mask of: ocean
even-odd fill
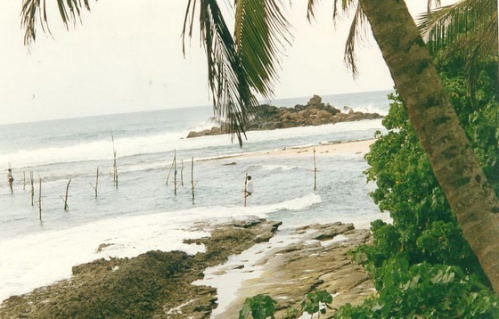
[[[317,190],[313,189],[314,157],[232,157],[239,154],[329,143],[339,143],[373,138],[375,131],[383,129],[380,119],[307,127],[248,132],[242,148],[227,135],[186,138],[188,132],[211,127],[213,113],[210,106],[196,107],[4,125],[0,126],[0,164],[4,167],[5,177],[0,186],[0,301],[71,276],[71,266],[101,258],[132,257],[150,250],[182,250],[192,254],[203,250],[202,246],[184,244],[182,239],[203,237],[209,234],[190,229],[197,222],[222,222],[247,216],[254,216],[283,221],[282,230],[313,223],[352,222],[358,227],[368,227],[370,221],[385,217],[367,194],[374,189],[362,172],[368,167],[362,155],[317,157]],[[322,100],[340,109],[346,106],[359,111],[386,114],[389,106],[388,91],[322,96]],[[244,180],[247,173],[252,176],[255,191],[244,208],[243,201]],[[273,104],[279,106],[306,104],[310,97],[276,100]],[[12,194],[7,181],[7,168],[11,168],[15,179]],[[116,151],[118,184],[116,188],[113,177],[113,152]],[[30,173],[33,174],[34,197],[31,192]],[[105,250],[97,251],[100,244],[110,244]],[[63,208],[67,188],[68,209]],[[97,168],[99,172],[96,198],[95,191]],[[173,188],[175,175],[178,189]],[[41,197],[41,219],[38,203]],[[176,172],[172,167],[176,157]],[[193,196],[191,179],[195,186]]]

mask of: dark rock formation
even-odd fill
[[[225,312],[214,318],[236,318],[239,310],[245,299],[262,293],[270,296],[278,301],[276,318],[282,318],[285,311],[289,306],[299,309],[304,296],[313,291],[325,290],[334,296],[332,307],[337,308],[348,303],[357,304],[374,292],[374,286],[364,269],[358,264],[352,263],[351,257],[347,252],[359,245],[368,243],[371,239],[370,231],[366,229],[355,229],[352,224],[335,223],[322,225],[315,224],[295,229],[295,233],[301,239],[284,247],[269,248],[257,263],[264,265],[264,269],[259,278],[245,281],[237,293],[237,298],[228,306]],[[332,318],[332,312],[328,310],[325,318]]]
[[[293,108],[272,106],[267,104],[257,106],[257,115],[254,120],[250,121],[247,127],[247,131],[258,130],[272,130],[280,128],[288,128],[302,126],[313,126],[343,122],[382,118],[381,114],[375,113],[370,113],[356,112],[346,106],[345,108],[349,113],[344,113],[327,103],[323,103],[320,96],[314,95],[306,105],[297,105]],[[187,138],[212,135],[224,134],[223,125],[222,128],[216,126],[199,132],[193,131],[189,132]]]
[[[295,229],[292,233],[300,238],[285,246],[271,244],[261,253],[261,260],[245,261],[231,269],[223,268],[230,256],[239,254],[257,243],[268,242],[282,223],[255,218],[226,224],[199,224],[196,229],[212,232],[210,237],[186,240],[187,244],[205,244],[206,252],[191,256],[179,251],[166,252],[150,251],[133,258],[112,258],[108,260],[101,259],[73,267],[73,276],[69,279],[60,281],[49,286],[36,289],[30,293],[19,296],[13,296],[3,301],[0,307],[0,318],[60,319],[73,318],[83,319],[106,318],[110,319],[145,318],[170,319],[208,319],[218,304],[217,289],[206,285],[192,285],[194,281],[203,278],[207,267],[222,265],[219,271],[226,272],[236,269],[251,268],[250,261],[264,266],[260,277],[243,283],[233,301],[218,318],[237,318],[245,299],[264,292],[279,301],[277,318],[281,318],[285,308],[292,306],[299,309],[301,301],[306,294],[315,290],[325,290],[335,295],[332,307],[336,308],[347,303],[357,303],[373,293],[373,284],[360,265],[352,263],[348,251],[361,244],[368,243],[371,238],[369,230],[355,228],[350,224],[337,223],[322,225],[311,225]],[[111,245],[100,245],[98,249],[104,250]]]
[[[256,219],[248,221],[241,221],[236,224],[217,225],[210,237],[185,241],[190,244],[205,244],[206,252],[190,256],[183,252],[175,251],[168,252],[150,251],[133,258],[112,258],[108,260],[102,259],[73,267],[71,279],[63,280],[46,287],[42,287],[22,296],[13,296],[3,301],[0,308],[0,318],[63,319],[70,318],[89,319],[100,318],[119,319],[146,318],[183,319],[187,318],[200,319],[209,319],[212,311],[217,305],[217,291],[213,287],[192,285],[192,282],[203,277],[203,271],[208,267],[225,262],[230,255],[240,253],[257,243],[270,239],[281,223]],[[105,250],[108,245],[100,245],[98,249]]]

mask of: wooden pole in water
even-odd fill
[[[115,186],[116,190],[118,187],[118,176],[117,159],[117,152],[115,148],[114,140],[114,136],[112,132],[111,133],[112,137],[113,153],[113,179]]]
[[[42,221],[42,211],[41,204],[42,206],[41,202],[42,186],[42,179],[40,176],[39,181],[39,199],[38,203],[39,209],[39,220]]]
[[[99,168],[97,167],[96,173],[96,177],[95,186],[90,183],[89,183],[90,185],[94,190],[95,195],[95,199],[97,199],[98,195],[98,188],[99,172]]]
[[[64,205],[64,210],[67,211],[68,209],[68,203],[67,205],[68,198],[69,188],[71,181],[71,179],[69,179],[68,183],[67,183],[65,196]]]
[[[30,171],[30,176],[31,192],[31,205],[33,208],[34,204],[34,184],[33,171]]]
[[[174,167],[174,195],[177,195],[177,174],[176,157],[176,150],[174,153],[174,161],[173,159]]]
[[[184,167],[184,163],[182,158],[181,163],[181,185],[183,188],[184,184],[183,173]]]
[[[96,175],[96,179],[94,191],[95,191],[95,197],[97,200],[98,194],[98,187],[99,173],[99,169],[97,166]]]
[[[25,190],[26,182],[26,175],[24,170],[23,172],[23,190]]]
[[[245,174],[244,191],[244,207],[248,206],[247,205],[247,189],[248,173]]]
[[[317,190],[317,174],[316,157],[316,152],[315,148],[313,148],[314,162],[314,191]]]
[[[171,173],[172,170],[174,166],[175,162],[175,156],[174,159],[171,164],[170,169],[167,176],[166,181],[166,186],[168,186],[169,180]],[[176,151],[174,149],[174,155]]]

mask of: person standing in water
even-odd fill
[[[13,192],[13,183],[14,179],[12,174],[12,170],[10,167],[8,170],[7,180],[8,178],[9,185],[11,192],[12,194]]]
[[[254,190],[253,189],[253,183],[251,179],[251,176],[247,176],[246,185],[245,193],[245,197],[251,196]]]

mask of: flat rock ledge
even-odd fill
[[[333,295],[333,308],[337,308],[347,303],[355,304],[361,301],[374,292],[374,285],[362,267],[352,262],[348,251],[359,245],[370,242],[371,236],[370,231],[365,229],[355,229],[353,224],[334,223],[325,225],[312,225],[294,230],[293,235],[299,236],[299,241],[287,246],[273,249],[265,252],[265,257],[256,263],[265,265],[263,273],[259,278],[249,280],[243,283],[237,294],[237,299],[229,306],[225,312],[215,318],[238,318],[238,312],[245,299],[260,294],[267,294],[279,302],[276,318],[282,318],[285,309],[289,307],[300,309],[301,300],[311,291],[325,290]],[[330,318],[334,313],[329,310],[323,318]]]
[[[230,255],[237,255],[256,244],[278,239],[275,233],[281,222],[254,219],[214,225],[200,224],[197,228],[211,231],[211,237],[185,241],[190,244],[205,244],[206,252],[191,256],[179,251],[166,252],[151,251],[133,258],[113,258],[109,260],[100,259],[93,262],[73,267],[73,276],[67,280],[63,280],[46,287],[38,288],[27,294],[8,298],[0,304],[0,318],[94,318],[142,318],[199,319],[210,318],[217,305],[217,289],[212,287],[191,284],[204,277],[204,271],[209,267],[224,265]],[[237,294],[237,298],[219,318],[238,318],[238,312],[246,297],[262,293],[268,294],[279,301],[279,311],[289,306],[299,307],[300,300],[309,292],[315,290],[326,290],[334,296],[333,306],[337,307],[348,302],[357,303],[373,291],[372,284],[361,267],[352,263],[346,251],[370,240],[369,230],[357,230],[350,224],[337,223],[328,225],[313,225],[293,230],[299,239],[290,245],[263,252],[264,258],[258,261],[265,269],[260,277],[244,283]],[[98,246],[95,250],[107,248]],[[249,265],[241,264],[243,268]]]

